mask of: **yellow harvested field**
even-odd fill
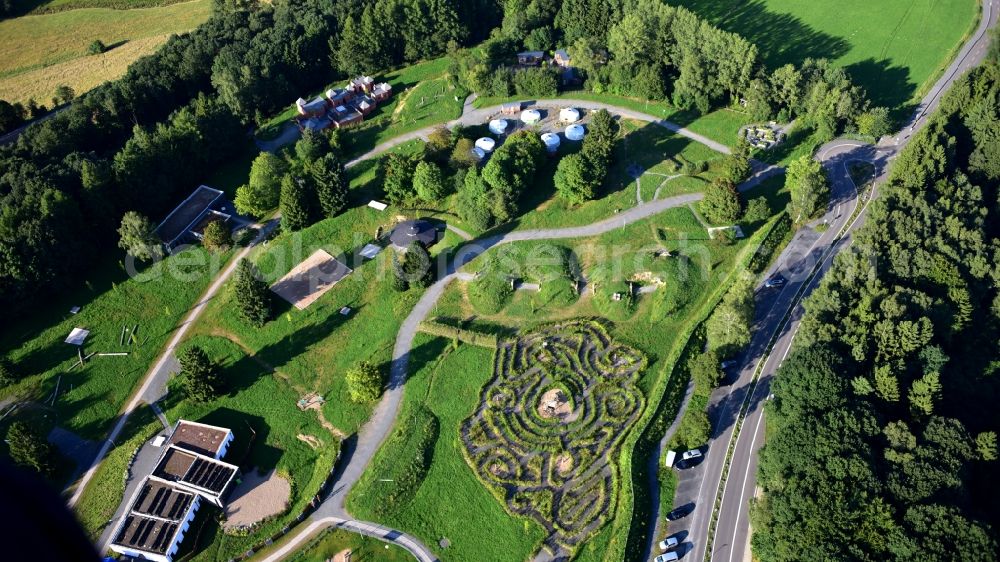
[[[24,102],[32,98],[42,104],[48,105],[55,90],[59,85],[69,85],[78,95],[91,89],[106,81],[117,79],[124,74],[130,64],[140,57],[154,52],[171,36],[167,35],[138,39],[101,55],[83,57],[46,67],[0,79],[0,99]]]
[[[42,15],[31,15],[0,21],[0,99],[23,102],[32,97],[40,103],[48,103],[57,85],[68,84],[79,94],[103,82],[121,76],[130,64],[138,58],[153,52],[173,34],[192,30],[207,19],[211,11],[211,0],[195,0],[163,7],[125,10],[97,9],[80,9]],[[101,55],[87,55],[87,49],[96,38],[113,48]]]

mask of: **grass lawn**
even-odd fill
[[[41,104],[49,105],[57,85],[64,84],[71,86],[78,95],[105,81],[119,78],[131,63],[141,56],[151,54],[173,34],[191,30],[206,20],[211,13],[211,2],[207,0],[191,1],[162,7],[122,10],[103,8],[77,9],[42,15],[29,15],[0,21],[0,99],[25,102],[31,97]],[[101,55],[87,55],[87,48],[96,38],[113,48]]]
[[[973,30],[978,17],[979,6],[977,0],[944,0],[934,1],[888,0],[875,3],[868,0],[843,0],[836,2],[809,2],[798,0],[678,0],[677,4],[685,6],[722,28],[742,35],[758,46],[765,63],[772,68],[788,63],[800,63],[806,58],[828,58],[847,68],[854,80],[866,89],[874,104],[895,108],[911,103],[929,88],[948,64],[962,39]]]
[[[395,292],[391,287],[391,252],[386,250],[370,261],[355,256],[356,252],[373,239],[378,226],[388,230],[394,217],[399,213],[424,216],[428,213],[393,208],[383,213],[364,205],[377,193],[377,161],[361,162],[350,170],[352,207],[339,216],[322,221],[297,233],[284,233],[252,253],[251,257],[270,284],[321,247],[355,270],[304,311],[299,311],[281,299],[276,299],[277,317],[260,329],[248,328],[234,311],[229,290],[223,290],[194,328],[194,333],[229,336],[286,378],[297,393],[318,392],[327,399],[323,410],[327,419],[347,435],[357,430],[370,415],[371,405],[353,403],[348,399],[344,371],[361,361],[369,361],[387,368],[399,324],[419,297],[419,291]],[[432,250],[436,256],[461,240],[449,232]],[[353,308],[349,317],[338,313],[344,305]],[[402,151],[412,150],[420,145],[416,143],[397,147]]]
[[[350,549],[354,560],[362,561],[407,562],[412,561],[412,557],[408,552],[397,546],[387,544],[377,539],[341,530],[326,530],[320,534],[307,546],[288,559],[294,562],[325,562],[331,559],[338,553],[346,549]]]
[[[549,160],[537,174],[539,180],[526,194],[522,206],[531,210],[515,221],[517,230],[585,225],[612,216],[616,211],[631,208],[637,204],[636,181],[629,172],[633,165],[640,166],[644,173],[639,179],[643,203],[652,201],[659,187],[659,200],[679,194],[703,191],[706,183],[716,176],[718,167],[724,156],[700,144],[655,125],[623,119],[621,137],[615,145],[615,163],[610,170],[598,198],[579,205],[573,206],[557,195],[552,179],[558,160]],[[683,163],[704,163],[707,171],[691,176],[684,176],[667,179],[680,173],[679,168]],[[567,144],[559,153],[564,155],[573,149]]]
[[[193,551],[192,560],[228,560],[255,546],[293,521],[317,491],[332,469],[339,446],[338,438],[322,426],[316,411],[299,409],[295,404],[301,396],[278,374],[272,373],[265,365],[246,355],[239,345],[223,337],[198,336],[187,343],[202,346],[213,360],[219,363],[227,385],[227,394],[208,404],[195,404],[183,399],[183,391],[178,389],[168,396],[166,414],[172,424],[182,418],[231,428],[237,436],[225,460],[240,467],[245,474],[255,469],[267,472],[272,469],[292,483],[292,495],[289,502],[290,507],[284,514],[264,524],[248,536],[225,535],[213,520],[209,520],[198,535],[197,544],[186,545]],[[315,437],[322,444],[316,449],[296,437],[300,434]]]
[[[20,319],[16,324],[8,324],[0,339],[0,347],[27,377],[14,386],[3,390],[5,396],[16,395],[29,400],[41,401],[52,394],[60,377],[59,394],[49,412],[57,424],[87,439],[102,439],[138,382],[145,374],[182,317],[228,258],[229,254],[212,255],[197,247],[174,255],[144,271],[140,277],[129,279],[119,262],[109,259],[94,272],[79,289],[53,296],[49,304]],[[128,357],[93,357],[81,368],[69,370],[77,361],[77,348],[63,342],[74,326],[91,330],[84,347],[85,352],[129,352]],[[131,328],[137,324],[137,345],[119,344],[123,326]],[[83,306],[78,315],[69,314],[70,306]]]

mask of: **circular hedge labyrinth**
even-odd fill
[[[643,411],[644,397],[635,382],[647,359],[639,350],[613,343],[601,325],[591,321],[573,321],[544,328],[512,341],[500,343],[494,361],[494,376],[481,392],[481,401],[475,412],[462,423],[461,436],[467,461],[487,487],[498,496],[512,513],[533,518],[549,532],[545,542],[554,550],[572,550],[605,523],[613,512],[618,489],[618,467],[612,462],[624,437]]]

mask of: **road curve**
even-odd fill
[[[770,382],[775,372],[789,352],[804,311],[800,301],[808,296],[832,264],[833,257],[851,245],[854,232],[865,223],[868,208],[866,203],[853,220],[843,228],[842,237],[838,238],[819,264],[766,357],[757,384],[751,391],[749,407],[736,439],[729,471],[719,481],[722,491],[718,522],[709,554],[712,561],[739,562],[749,559],[749,501],[755,496],[758,453],[764,442],[763,405],[770,392]],[[922,128],[942,97],[956,80],[985,59],[990,40],[989,30],[996,26],[1000,12],[1000,0],[985,0],[982,4],[982,16],[977,30],[961,49],[944,74],[927,94],[902,131],[876,147],[862,146],[846,141],[836,141],[822,146],[816,157],[824,163],[835,189],[855,188],[846,164],[852,160],[867,160],[876,165],[875,187],[887,178],[889,163],[910,141],[914,132]]]
[[[706,146],[720,153],[727,154],[731,152],[729,147],[667,120],[661,119],[655,116],[606,103],[568,98],[548,98],[521,102],[524,108],[533,108],[572,107],[594,111],[603,109],[626,118],[651,123]],[[397,136],[376,146],[371,150],[349,161],[348,165],[353,165],[381,154],[395,147],[415,139],[425,139],[431,132],[443,124],[436,124]],[[501,104],[477,109],[472,106],[471,101],[467,101],[463,108],[463,112],[460,118],[444,123],[449,128],[479,125],[500,113]]]

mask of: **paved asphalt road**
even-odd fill
[[[803,298],[812,291],[831,264],[834,256],[850,246],[853,232],[863,224],[867,215],[866,206],[848,226],[844,224],[853,211],[843,207],[855,205],[854,186],[847,172],[847,163],[856,160],[874,162],[877,172],[876,185],[885,179],[890,161],[904,148],[914,133],[921,128],[953,81],[984,60],[989,44],[988,30],[996,25],[1000,2],[990,0],[984,4],[980,26],[914,113],[910,122],[898,135],[885,139],[875,148],[848,141],[835,141],[821,148],[817,155],[828,171],[837,203],[825,218],[832,227],[817,238],[815,232],[801,232],[803,239],[791,242],[805,259],[789,256],[775,264],[792,281],[773,298],[773,304],[758,293],[758,322],[751,345],[742,358],[741,369],[736,381],[716,392],[710,406],[713,434],[706,457],[700,465],[682,472],[675,505],[695,504],[694,514],[671,525],[671,531],[681,533],[685,541],[682,549],[696,560],[704,559],[706,546],[712,560],[730,562],[749,560],[749,504],[756,491],[757,454],[764,441],[763,405],[770,393],[770,380],[788,353],[803,312],[800,299],[793,300],[792,295],[805,283]],[[726,452],[732,438],[736,417],[749,392],[749,405],[738,435],[730,467],[726,476],[722,475]],[[710,545],[706,539],[713,506],[721,486],[722,494],[718,523]],[[759,380],[754,384],[751,377],[762,360],[763,364]],[[817,239],[812,252],[801,253],[812,237]],[[815,276],[805,277],[817,262],[817,257],[822,260]],[[772,334],[778,334],[769,352],[764,354]],[[789,309],[791,313],[787,322],[779,322]],[[844,237],[833,240],[844,227]]]

